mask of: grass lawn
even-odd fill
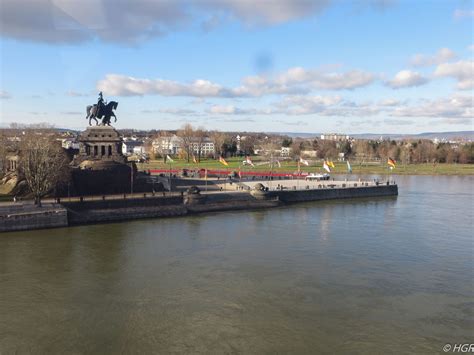
[[[474,175],[474,164],[410,164],[406,165],[398,164],[391,172],[386,164],[378,164],[368,163],[359,165],[351,162],[353,174],[388,174],[413,175]],[[271,164],[263,164],[266,160],[257,160],[257,158],[253,158],[254,167],[241,165],[244,158],[225,158],[230,166],[225,166],[216,160],[210,159],[203,159],[199,164],[189,163],[185,160],[174,159],[174,163],[166,164],[161,160],[154,160],[147,163],[143,163],[137,164],[139,170],[158,169],[176,169],[181,169],[185,168],[192,169],[215,169],[235,171],[241,166],[242,171],[271,171]],[[273,172],[296,172],[298,169],[297,162],[291,161],[281,161],[281,167],[274,163]],[[322,163],[318,161],[317,163],[311,163],[309,166],[301,165],[301,172],[323,172]],[[336,167],[330,171],[335,174],[347,174],[347,166],[345,162],[335,162]]]

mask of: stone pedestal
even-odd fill
[[[79,153],[73,158],[73,176],[74,186],[77,194],[82,195],[98,194],[127,193],[131,191],[131,184],[135,177],[130,174],[135,175],[136,167],[131,164],[127,164],[127,158],[123,155],[121,150],[123,141],[119,133],[112,126],[93,126],[86,129],[78,138],[80,145]]]
[[[123,141],[119,133],[112,126],[92,126],[94,127],[89,127],[83,132],[81,134],[78,139],[80,146],[79,154],[74,159],[75,165],[80,165],[84,160],[95,161],[113,161],[119,163],[126,164],[127,162],[126,157],[123,155],[121,150]]]

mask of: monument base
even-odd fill
[[[80,134],[78,140],[80,144],[79,154],[74,157],[72,165],[72,175],[75,193],[79,195],[126,193],[131,191],[130,185],[135,177],[136,167],[133,163],[128,164],[127,159],[122,152],[122,148],[123,140],[118,131],[110,126],[93,126],[88,128]]]

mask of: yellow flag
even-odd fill
[[[219,157],[219,162],[226,166],[228,166],[228,164],[224,158],[223,157]]]
[[[391,168],[395,168],[395,163],[396,163],[394,159],[393,161],[393,159],[389,157],[387,163]]]

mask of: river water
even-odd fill
[[[26,232],[0,234],[0,354],[21,353],[65,354],[72,353],[314,353],[441,353],[445,343],[474,343],[473,177],[400,176],[395,178],[399,186],[399,197],[310,203],[263,211],[231,212],[180,218],[159,219]]]

